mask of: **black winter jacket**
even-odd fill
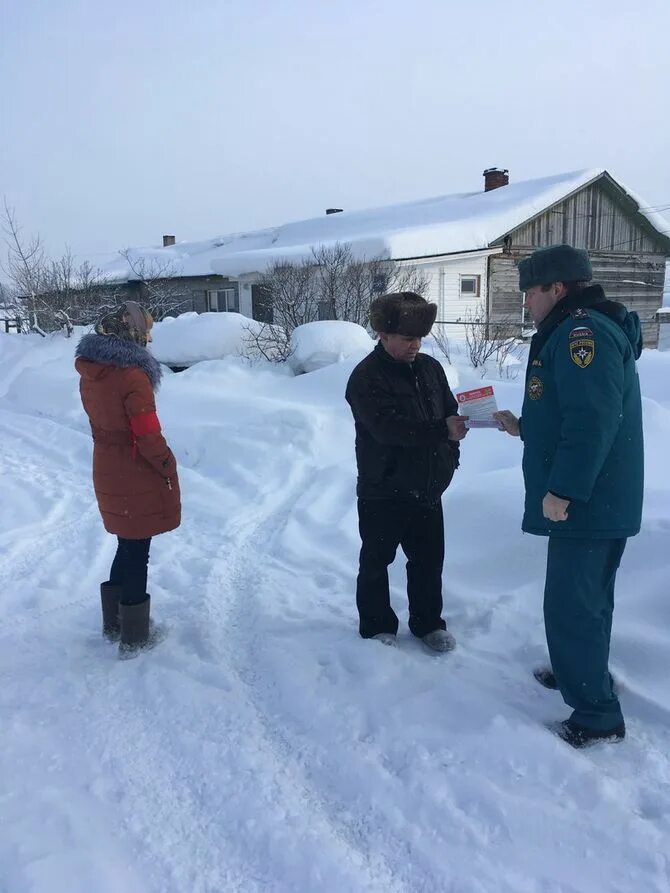
[[[447,417],[458,415],[458,404],[449,387],[445,373],[440,363],[428,355],[419,353],[412,364],[395,361],[380,343],[353,371],[346,388],[346,398],[351,407],[355,422],[358,473],[357,494],[359,498],[409,498],[428,503],[436,503],[448,486],[459,463],[459,443],[448,440]]]

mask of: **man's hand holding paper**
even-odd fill
[[[446,419],[447,426],[449,434],[449,439],[453,441],[460,441],[467,435],[467,426],[468,416],[451,416]]]

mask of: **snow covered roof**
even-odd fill
[[[196,242],[182,242],[166,247],[130,249],[133,262],[169,264],[171,276],[205,276],[215,274],[232,277],[263,272],[278,259],[300,260],[310,256],[313,247],[349,243],[357,257],[387,256],[398,259],[457,253],[485,249],[504,235],[606,173],[601,169],[590,169],[515,183],[488,192],[460,193],[367,210],[343,212],[251,232],[233,234]],[[102,270],[108,278],[119,281],[136,278],[124,258]],[[641,212],[655,229],[663,233],[667,228],[667,222],[653,212]],[[624,191],[642,208],[645,204],[628,190]]]

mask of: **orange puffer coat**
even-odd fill
[[[113,335],[90,334],[83,337],[77,346],[75,366],[81,377],[80,392],[83,405],[90,422],[94,442],[93,463],[93,480],[96,497],[105,528],[108,532],[127,539],[144,539],[179,527],[181,516],[180,493],[176,461],[162,434],[155,407],[154,392],[160,383],[162,373],[159,364],[146,348]]]

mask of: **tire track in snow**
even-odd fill
[[[300,817],[302,805],[294,799],[292,779],[284,780],[255,723],[254,713],[241,697],[230,719],[228,706],[198,711],[197,696],[185,718],[158,687],[153,672],[161,651],[143,656],[131,665],[109,665],[115,651],[97,641],[92,656],[88,635],[79,659],[95,661],[85,669],[87,691],[82,698],[80,681],[61,679],[56,688],[70,687],[74,700],[84,701],[88,721],[78,729],[78,774],[88,778],[90,786],[117,812],[125,837],[147,855],[155,870],[156,890],[201,893],[292,889],[291,879],[284,884],[273,875],[274,865],[255,844],[253,828],[258,816],[275,809],[278,826],[285,817],[285,803],[291,803],[291,812]],[[63,668],[63,655],[47,656],[58,639],[58,624],[35,628],[35,624],[47,611],[25,617],[25,623],[38,638],[22,650],[20,666],[14,665],[11,671],[31,679],[44,661]],[[190,534],[175,552],[191,552],[209,568],[219,549],[215,524],[207,531],[194,524]],[[63,527],[60,517],[57,523],[36,525],[43,548],[52,549],[62,541]],[[16,462],[13,471],[34,470],[50,481],[51,454],[48,458]],[[72,747],[69,730],[54,717],[54,751],[68,753]],[[240,805],[247,802],[247,827],[225,827],[231,799],[238,801],[234,814],[241,812]],[[271,790],[266,799],[251,794],[255,775],[265,772],[264,794]],[[76,543],[81,523],[90,526],[91,520],[67,526],[68,541]],[[47,684],[38,694],[53,705],[60,699]],[[140,687],[128,692],[121,674],[139,677]],[[207,677],[208,687],[227,671],[210,671]],[[192,758],[186,766],[182,749],[186,737]],[[26,571],[32,562],[33,545],[26,546]],[[251,760],[235,760],[235,754],[251,750]],[[163,721],[153,713],[157,703],[164,712]],[[235,767],[221,777],[220,765]],[[157,670],[170,673],[171,667],[164,662]],[[69,502],[60,515],[65,518],[73,505]],[[334,862],[328,866],[335,876],[340,875]],[[74,620],[73,635],[83,638]],[[69,668],[77,675],[76,655]],[[210,754],[206,759],[201,751],[203,743]],[[198,664],[197,655],[189,654],[189,661]],[[57,486],[45,498],[57,497]],[[12,553],[15,569],[19,549]],[[314,887],[323,886],[315,876]],[[41,632],[51,638],[45,644]],[[92,753],[98,762],[86,759]],[[57,480],[60,469],[53,468]],[[246,694],[239,686],[237,695]]]
[[[221,631],[221,646],[188,653],[188,675],[210,693],[215,688],[222,702],[184,716],[176,715],[164,723],[148,723],[141,714],[129,723],[121,714],[115,720],[125,725],[121,750],[129,754],[129,767],[152,766],[151,785],[169,793],[174,809],[158,802],[147,805],[133,797],[123,812],[134,817],[133,835],[149,844],[155,859],[166,859],[175,890],[189,889],[196,893],[216,893],[223,889],[292,891],[296,889],[403,891],[381,858],[371,859],[365,851],[359,829],[349,826],[338,817],[339,808],[329,803],[305,780],[308,769],[293,754],[257,705],[253,681],[237,659],[235,640],[243,631],[228,622],[253,583],[241,580],[259,562],[252,545],[267,541],[282,524],[296,488],[302,486],[303,474],[288,475],[288,482],[260,508],[256,507],[230,522],[224,530],[229,541],[236,543],[234,555],[220,560],[220,530],[215,524],[198,526],[191,535],[200,545],[199,558],[207,560],[206,601],[202,606],[193,605],[187,613],[209,611],[210,626]],[[201,841],[190,863],[197,866],[197,872],[184,866],[176,844],[187,816],[191,839]],[[173,667],[166,654],[170,639],[161,649],[136,661]],[[179,747],[196,748],[197,774],[185,770]],[[133,774],[113,755],[111,776],[130,779]],[[244,825],[226,830],[226,812],[246,816]],[[152,689],[145,700],[172,709],[171,701]],[[160,835],[152,831],[152,818],[157,813],[160,819]],[[175,855],[165,856],[165,841],[174,841]],[[181,542],[182,555],[194,548],[194,542]],[[291,852],[294,839],[301,841],[296,854]]]
[[[57,602],[52,608],[33,609],[24,595],[37,586],[58,587],[57,581],[72,567],[74,576],[86,585],[96,575],[96,554],[90,557],[94,567],[86,567],[86,554],[76,554],[74,550],[81,549],[82,541],[88,545],[91,535],[99,544],[104,539],[99,531],[98,512],[92,497],[90,480],[62,466],[62,453],[52,448],[33,435],[27,438],[20,426],[16,427],[10,414],[3,412],[0,418],[0,439],[2,443],[2,474],[25,483],[27,497],[48,507],[40,519],[3,532],[0,536],[0,546],[3,552],[3,561],[0,565],[0,589],[23,595],[22,610],[13,629],[26,627],[36,617],[90,601],[90,594],[73,600],[71,583],[64,597],[58,595]],[[48,432],[53,439],[55,423],[48,423]],[[84,563],[83,573],[79,576],[77,565],[82,559]]]
[[[334,825],[352,845],[363,851],[371,843],[379,842],[386,855],[379,865],[368,857],[369,877],[383,878],[388,890],[389,877],[395,889],[428,890],[441,882],[433,864],[425,863],[408,849],[408,839],[398,836],[395,828],[388,827],[390,817],[371,802],[369,815],[351,819],[355,804],[334,797],[333,785],[314,786],[316,781],[329,769],[319,742],[308,741],[288,723],[278,722],[272,706],[275,692],[271,680],[262,676],[255,665],[253,627],[261,610],[258,605],[259,593],[269,593],[263,584],[265,576],[259,556],[273,556],[273,543],[280,535],[294,504],[290,491],[265,521],[251,517],[247,526],[239,530],[240,549],[234,560],[221,569],[221,582],[237,595],[230,607],[230,622],[235,630],[233,640],[238,647],[233,659],[239,676],[247,685],[268,738],[273,739],[280,758],[293,765],[304,786],[304,796],[329,816]],[[633,728],[630,743],[639,752],[639,759],[650,753],[656,766],[656,774],[664,790],[668,790],[667,728],[665,710],[653,718],[660,726],[650,734],[638,734]],[[624,753],[613,753],[605,752],[606,771],[621,793],[627,795],[640,815],[666,813],[662,799],[647,791],[641,798],[634,793],[634,784],[627,790]],[[393,776],[393,766],[385,765],[391,792],[399,779]],[[479,663],[483,655],[476,649],[467,658],[467,664]],[[357,756],[357,742],[352,741],[348,758]],[[449,818],[456,808],[444,803]],[[369,889],[362,877],[358,889]],[[301,483],[307,483],[311,475],[306,471]],[[301,484],[297,483],[291,489],[298,494]],[[486,822],[482,827],[482,838],[486,839]],[[622,766],[618,757],[624,757]]]
[[[290,857],[282,853],[294,832],[303,850],[313,843],[315,869],[322,877],[310,875],[306,889],[387,890],[424,890],[441,879],[420,874],[410,886],[397,864],[408,845],[383,826],[387,818],[377,809],[372,819],[344,819],[346,805],[314,782],[323,768],[319,742],[305,742],[272,714],[273,682],[260,674],[254,662],[253,619],[259,612],[258,598],[265,576],[262,566],[309,474],[294,468],[287,471],[283,485],[266,494],[262,505],[235,515],[223,529],[231,552],[221,559],[221,530],[215,521],[198,518],[177,542],[173,560],[202,562],[207,568],[184,607],[184,616],[194,626],[209,619],[207,645],[195,653],[187,636],[178,655],[179,636],[173,636],[158,650],[129,665],[119,665],[101,642],[93,654],[88,646],[65,668],[56,645],[21,656],[14,670],[19,678],[26,662],[68,670],[73,697],[87,714],[70,772],[75,779],[83,775],[95,795],[117,809],[120,826],[138,856],[144,852],[152,867],[151,890],[202,893],[296,889],[308,876],[305,864],[292,875]],[[623,750],[602,758],[613,780],[627,771]],[[71,727],[61,721],[54,740],[62,753],[73,747]],[[639,807],[651,815],[663,809],[664,800],[649,789]],[[386,858],[369,856],[367,842],[383,838]],[[667,761],[658,750],[657,777],[668,779]],[[184,667],[188,667],[188,686],[180,698],[179,685]],[[44,451],[57,473],[56,451]],[[634,808],[638,799],[631,782],[629,799]],[[64,699],[57,688],[52,704]],[[281,827],[274,843],[272,826]],[[54,691],[46,680],[45,695]],[[645,740],[649,749],[659,743]],[[79,675],[85,673],[84,692]]]
[[[258,645],[254,643],[253,626],[258,592],[262,590],[264,556],[272,553],[272,544],[283,529],[295,503],[314,475],[314,469],[305,467],[301,470],[294,468],[286,486],[262,512],[254,510],[234,524],[234,539],[239,543],[235,555],[217,563],[216,589],[230,591],[232,600],[223,607],[215,596],[210,596],[209,605],[215,623],[231,630],[231,664],[246,687],[264,734],[283,773],[288,773],[301,801],[310,809],[313,823],[318,821],[326,835],[332,835],[355,860],[358,872],[352,891],[408,891],[380,849],[371,853],[369,843],[383,832],[385,846],[398,852],[406,853],[407,842],[393,837],[392,829],[374,827],[379,815],[351,817],[351,804],[336,800],[313,782],[322,769],[318,744],[306,747],[303,740],[298,747],[285,726],[267,711],[272,699],[272,682],[257,672],[254,663],[254,653]]]
[[[237,666],[226,667],[226,653],[219,655],[221,666],[188,654],[194,681],[209,690],[231,691],[237,700],[232,724],[227,707],[209,707],[205,714],[194,703],[186,717],[175,712],[169,698],[156,690],[150,662],[168,671],[167,642],[163,650],[140,658],[148,672],[139,671],[147,690],[128,696],[105,673],[108,650],[96,648],[95,660],[104,663],[87,671],[88,685],[98,694],[88,702],[88,733],[79,744],[86,753],[99,754],[100,766],[90,765],[89,774],[106,800],[117,801],[124,834],[150,855],[160,889],[191,890],[195,893],[217,893],[221,890],[294,890],[296,882],[304,888],[399,891],[389,872],[370,862],[355,835],[344,831],[304,780],[304,771],[283,749],[278,753],[276,733],[269,735],[265,717],[257,711],[247,680],[239,680]],[[282,484],[275,496],[268,490],[262,507],[232,519],[225,532],[231,549],[236,550],[231,565],[242,568],[248,560],[248,542],[264,539],[266,529],[282,523],[275,515],[282,503],[291,504],[291,485]],[[174,561],[200,562],[208,568],[203,590],[221,600],[220,557],[220,527],[213,521],[193,523],[171,551]],[[52,482],[45,499],[55,499],[78,486],[80,493],[89,487],[78,478],[64,478],[55,450],[45,450],[37,460],[17,460],[14,470],[37,475],[40,482]],[[75,498],[61,506],[61,515],[35,527],[45,549],[56,550],[64,538],[76,542],[95,519],[71,521],[64,533],[62,520],[74,510]],[[260,815],[273,816],[276,828],[289,819],[303,848],[305,839],[312,841],[308,863],[293,867],[290,847],[292,835],[278,835],[283,844],[267,858],[262,848],[272,848],[274,832],[258,827]],[[243,813],[246,800],[248,827],[227,828],[218,823],[234,800],[234,814]],[[39,647],[26,649],[25,660],[39,663],[45,656]],[[186,771],[182,749],[186,739],[193,754],[194,767]],[[184,613],[194,622],[203,621],[196,600]],[[167,713],[162,721],[152,722],[151,709],[158,702]],[[218,759],[202,757],[201,746],[215,754],[222,746]],[[191,845],[187,853],[181,845],[186,828]],[[26,571],[32,560],[32,547],[26,547]],[[220,763],[236,767],[221,775]],[[66,750],[69,742],[63,733],[61,748]],[[117,672],[135,673],[135,667],[125,668]],[[230,633],[224,630],[224,643],[230,643]],[[203,786],[202,774],[211,782]],[[191,740],[197,728],[198,742]],[[33,441],[30,453],[39,447]],[[38,618],[26,618],[27,625]]]

